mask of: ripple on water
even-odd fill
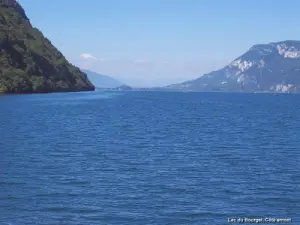
[[[37,224],[41,225],[64,224],[128,224],[132,225],[147,224],[227,224],[228,217],[259,217],[292,218],[295,224],[299,223],[300,163],[299,145],[300,141],[300,109],[298,95],[267,95],[203,93],[114,92],[87,92],[85,93],[60,93],[56,94],[0,96],[0,224]]]

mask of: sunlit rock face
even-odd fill
[[[228,65],[216,71],[206,74],[194,80],[185,82],[182,84],[176,84],[168,87],[170,88],[181,89],[187,89],[197,91],[236,91],[259,92],[300,92],[300,41],[287,40],[289,41],[274,42],[267,44],[260,44],[252,46],[249,50],[239,57],[235,59]]]

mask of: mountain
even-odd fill
[[[94,86],[80,69],[70,64],[58,49],[57,50],[45,36],[36,28],[32,26],[21,5],[15,0],[2,0],[0,3],[0,92],[5,93],[39,93],[54,92],[77,91],[86,91],[95,90]]]
[[[87,74],[87,76],[92,83],[98,88],[114,88],[123,85],[122,83],[115,79],[111,77],[104,75],[102,75],[92,71],[84,69],[82,69],[83,72]]]
[[[300,41],[289,40],[287,41],[275,42],[267,44],[263,44],[255,45],[248,50],[245,54],[237,58],[228,65],[221,69],[204,75],[196,79],[179,84],[170,85],[166,87],[167,89],[187,91],[226,91],[249,92],[300,92]]]
[[[119,86],[113,89],[115,89],[121,91],[128,91],[135,90],[133,88],[127,85],[122,85],[120,86]]]

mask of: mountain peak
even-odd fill
[[[94,90],[95,88],[86,76],[86,74],[82,73],[78,68],[69,63],[59,50],[36,28],[32,27],[28,19],[22,6],[15,0],[0,0],[0,89],[0,93],[37,93],[69,91],[81,91]]]
[[[109,76],[100,74],[90,70],[86,69],[82,69],[82,70],[87,76],[92,83],[98,88],[115,88],[124,84],[121,82]]]
[[[221,69],[204,75],[195,80],[182,83],[183,84],[172,85],[182,90],[202,90],[209,91],[213,90],[222,91],[262,91],[267,92],[271,91],[280,92],[300,92],[300,41],[294,40],[284,40],[286,41],[273,42],[266,44],[261,44],[253,45],[249,50],[239,57],[235,59],[228,65]]]
[[[277,54],[282,57],[287,58],[300,58],[300,41],[292,40],[285,40],[287,41],[273,42],[266,44],[258,44],[254,45],[245,53],[239,57],[234,60],[229,66],[230,67],[238,67],[242,72],[246,69],[248,69],[254,65],[262,62],[268,56]]]
[[[268,44],[272,45],[284,44],[289,45],[300,45],[300,40],[283,40],[285,41],[271,42]]]
[[[17,5],[18,4],[20,4],[16,1],[18,0],[0,0],[0,5],[5,6],[12,6],[13,7]]]
[[[12,8],[18,12],[24,19],[29,20],[27,16],[26,15],[25,11],[22,6],[21,6],[17,0],[0,0],[0,7]]]

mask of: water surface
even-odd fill
[[[300,95],[245,94],[147,92],[89,92],[34,95],[0,95],[0,224],[22,225],[27,224],[113,224],[143,225],[148,224],[205,224],[228,224],[228,218],[253,217],[292,218],[293,222],[287,224],[300,224],[300,103]]]

